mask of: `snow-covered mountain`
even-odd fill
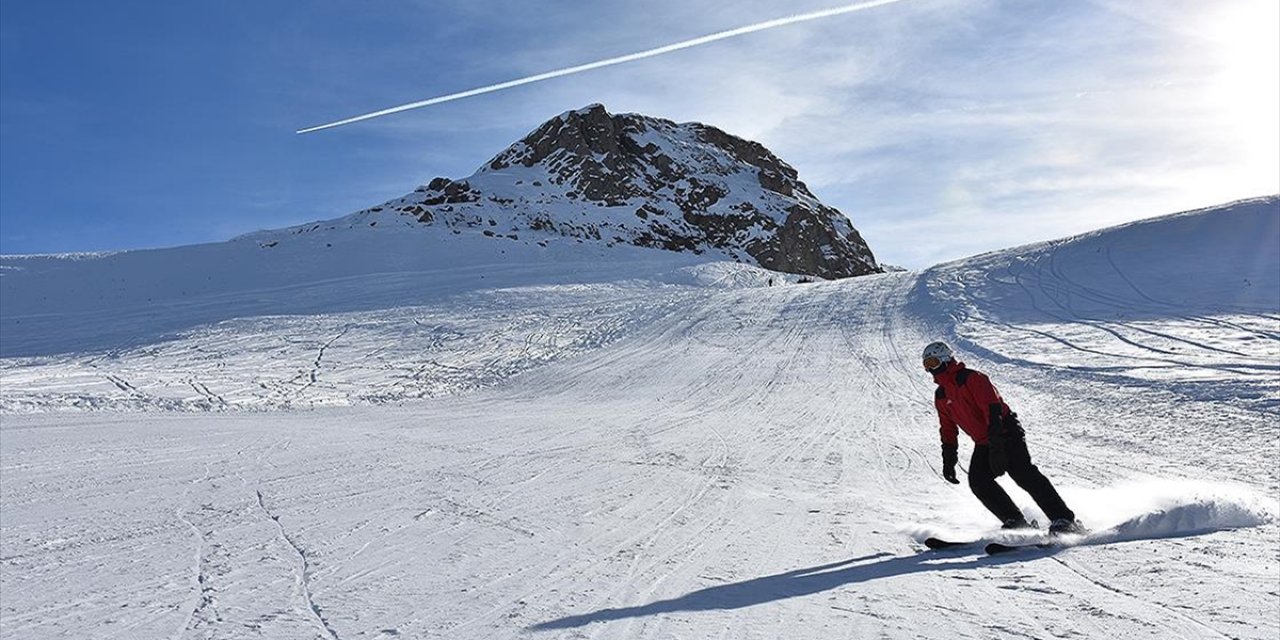
[[[465,178],[457,180],[441,177],[407,195],[350,216],[338,223],[347,226],[376,225],[408,216],[420,222],[458,230],[478,230],[491,237],[543,239],[547,234],[605,242],[699,253],[712,251],[771,270],[829,278],[840,278],[879,272],[871,250],[842,213],[821,203],[798,178],[797,171],[762,146],[700,123],[678,123],[637,114],[611,114],[601,105],[595,104],[554,117]],[[293,229],[305,232],[315,224]]]
[[[548,236],[547,246],[390,216],[377,225],[255,237],[203,247],[97,256],[0,258],[0,324],[6,357],[0,358],[0,633],[6,637],[261,638],[1052,638],[1275,638],[1279,624],[1280,456],[1280,197],[1272,196],[988,254],[927,269],[807,284],[709,251],[701,255]],[[921,551],[923,535],[1001,537],[967,488],[942,481],[932,383],[918,363],[921,345],[941,337],[955,344],[966,363],[989,374],[1024,421],[1033,458],[1094,533],[1074,546],[991,558],[972,548],[943,553]],[[1045,519],[1021,491],[1010,490],[1028,517]]]

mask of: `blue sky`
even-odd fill
[[[820,199],[848,214],[882,261],[913,267],[1155,215],[1280,191],[1280,8],[1276,0],[1117,0],[1073,1],[913,0],[772,30],[646,59],[305,135],[296,129],[422,99],[603,59],[787,15],[838,6],[841,2],[524,2],[52,2],[5,0],[0,5],[0,253],[119,250],[218,241],[249,231],[335,217],[404,194],[435,176],[463,177],[550,116],[597,101],[612,110],[705,122],[763,143],[794,166]]]

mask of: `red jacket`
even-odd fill
[[[935,405],[939,418],[941,439],[944,444],[957,445],[958,429],[962,429],[979,445],[988,445],[988,426],[990,422],[990,406],[999,403],[1002,417],[1010,414],[1010,409],[1003,401],[999,393],[986,375],[976,370],[968,370],[962,362],[952,362],[943,372],[933,375],[938,386],[935,396]]]

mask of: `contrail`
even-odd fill
[[[787,25],[854,12],[899,2],[903,0],[875,0],[771,20],[720,32],[634,53],[543,73],[492,85],[432,98],[385,109],[329,123],[297,130],[298,135],[340,126],[409,110],[438,104],[586,71],[652,57],[721,40]]]

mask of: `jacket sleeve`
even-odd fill
[[[946,406],[945,397],[940,386],[935,396],[935,408],[938,415],[940,426],[940,434],[943,445],[958,446],[958,427],[956,422],[952,418],[949,410]]]

